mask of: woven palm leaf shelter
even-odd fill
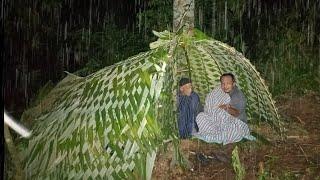
[[[281,125],[274,103],[266,86],[258,73],[248,59],[231,47],[225,44],[207,37],[199,31],[195,31],[193,37],[183,34],[173,36],[170,32],[165,31],[160,33],[154,32],[160,38],[155,42],[150,44],[150,50],[103,69],[86,77],[80,77],[70,74],[55,87],[43,101],[47,101],[42,111],[36,118],[32,131],[33,135],[28,142],[28,147],[24,153],[24,167],[28,179],[107,179],[129,179],[150,179],[157,149],[169,139],[177,139],[175,96],[178,79],[182,76],[191,76],[195,90],[199,93],[202,102],[209,91],[215,86],[219,84],[219,76],[225,72],[234,72],[238,81],[238,85],[243,91],[247,98],[247,110],[249,121],[256,120],[266,121],[277,131],[281,131]]]

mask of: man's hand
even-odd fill
[[[223,105],[219,105],[218,107],[225,110],[226,111],[230,114],[235,117],[238,117],[240,115],[240,111],[237,109],[233,107],[229,104],[221,104]]]
[[[222,109],[226,110],[231,106],[228,104],[224,104],[217,106]]]

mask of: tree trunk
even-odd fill
[[[193,35],[194,23],[194,0],[174,0],[173,9],[173,33],[177,34],[176,33],[182,30],[191,36]],[[170,168],[172,168],[176,165],[184,166],[186,168],[190,170],[194,170],[193,169],[191,162],[187,159],[189,159],[189,155],[188,154],[184,154],[182,153],[180,148],[177,147],[179,142],[180,145],[180,140],[174,140],[173,145],[174,143],[174,152],[171,163],[170,164]],[[177,40],[175,36],[170,46],[169,55],[173,60],[174,58],[173,52],[177,45]],[[174,64],[175,64],[173,68],[173,74],[176,74],[177,70],[177,66],[175,62]],[[174,87],[173,92],[176,93],[176,89]],[[177,85],[177,82],[173,83]],[[176,96],[174,99],[176,100]],[[177,109],[177,107],[174,108]]]
[[[187,32],[192,32],[194,27],[194,0],[174,0],[173,9],[173,32],[175,33],[181,29],[182,28],[185,30],[189,31]]]

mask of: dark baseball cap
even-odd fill
[[[192,83],[191,79],[183,77],[184,78],[181,78],[179,82],[179,86],[182,86],[189,83]]]

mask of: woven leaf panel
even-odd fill
[[[188,49],[192,60],[193,77],[195,78],[195,88],[199,88],[200,95],[207,94],[212,86],[216,86],[219,85],[219,76],[224,73],[228,72],[232,72],[236,77],[239,88],[243,91],[247,99],[247,113],[250,120],[264,120],[268,122],[279,131],[282,127],[278,113],[268,89],[260,75],[253,65],[240,53],[233,48],[221,42],[213,40],[203,40],[199,41],[195,41],[192,46]]]
[[[241,54],[225,44],[208,38],[203,34],[196,32],[194,37],[181,36],[178,40],[178,46],[174,48],[170,45],[171,34],[168,32],[154,33],[160,37],[158,41],[150,45],[152,50],[137,55],[124,61],[105,68],[85,78],[81,78],[70,75],[54,88],[50,97],[57,95],[54,99],[52,108],[37,118],[33,131],[33,136],[29,142],[29,146],[25,152],[24,164],[28,179],[126,179],[130,178],[137,179],[144,179],[151,176],[150,168],[145,167],[153,165],[156,151],[168,138],[177,138],[176,105],[177,82],[181,76],[191,76],[195,90],[199,93],[202,103],[212,88],[220,84],[218,79],[223,72],[233,72],[236,76],[239,87],[244,93],[247,99],[247,110],[250,120],[265,120],[278,130],[282,127],[279,118],[270,94],[259,74],[248,60]],[[174,50],[173,56],[168,56],[169,47]]]
[[[159,98],[163,83],[164,70],[166,65],[160,50],[153,50],[146,53],[142,53],[125,61],[103,69],[85,78],[79,80],[66,90],[59,99],[59,104],[48,113],[41,116],[37,119],[37,123],[33,129],[33,138],[30,140],[25,159],[26,170],[30,179],[38,178],[61,179],[69,178],[85,179],[125,178],[142,175],[135,168],[136,164],[145,164],[147,155],[153,153],[162,138],[158,125],[153,105]]]

